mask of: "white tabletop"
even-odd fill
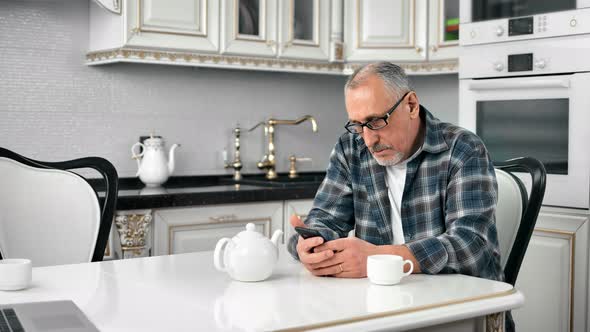
[[[461,275],[411,275],[395,286],[379,286],[371,284],[367,279],[345,279],[316,277],[308,273],[281,248],[280,261],[271,278],[263,282],[249,283],[233,281],[224,273],[214,270],[212,252],[206,252],[105,262],[35,268],[33,272],[33,286],[25,290],[9,292],[0,291],[0,303],[13,303],[65,299],[72,299],[101,331],[134,331],[201,330],[205,331],[311,329],[356,331],[388,326],[394,329],[409,329],[474,317],[515,308],[523,304],[523,296],[509,284]]]

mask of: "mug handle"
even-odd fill
[[[214,264],[217,270],[225,272],[227,269],[224,260],[222,256],[222,251],[227,244],[230,240],[229,238],[223,238],[218,241],[218,242],[215,248],[214,255]],[[225,253],[224,249],[223,253]]]
[[[414,268],[413,264],[411,260],[404,260],[402,267],[409,263],[410,264],[410,268],[408,272],[403,273],[403,275],[404,277],[409,275],[413,272],[413,268]]]

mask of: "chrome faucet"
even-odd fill
[[[258,126],[263,125],[265,132],[265,136],[268,137],[267,152],[257,164],[258,169],[266,170],[266,179],[277,179],[277,174],[275,168],[276,164],[275,157],[275,151],[274,134],[276,125],[297,125],[305,121],[311,121],[313,132],[318,132],[317,121],[311,115],[306,115],[296,120],[280,120],[272,118],[269,119],[265,122],[261,122],[257,124],[252,128],[249,131],[255,130]]]

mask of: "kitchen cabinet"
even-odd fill
[[[517,280],[516,288],[524,293],[526,301],[523,307],[513,311],[517,331],[567,331],[582,332],[587,331],[588,295],[588,221],[589,216],[587,210],[564,209],[544,206],[541,211]]]
[[[149,63],[228,68],[342,74],[342,54],[341,19],[342,7],[338,0],[329,1],[317,0],[173,0],[164,2],[152,0],[124,0],[118,13],[92,1],[90,7],[90,34],[89,51],[86,56],[88,66],[119,62]]]
[[[459,0],[437,0],[429,2],[428,17],[428,61],[457,60],[459,55],[459,48],[458,44],[459,36]]]
[[[283,201],[278,202],[220,205],[213,205],[189,208],[179,208],[159,209],[154,211],[154,255],[162,255],[213,250],[218,240],[223,237],[231,238],[245,229],[246,223],[254,223],[257,230],[269,238],[276,229],[283,229]]]
[[[212,53],[219,51],[219,0],[170,0],[166,1],[148,0],[129,0],[123,2],[122,13],[118,15],[105,10],[92,1],[90,7],[90,41],[89,46],[90,52],[123,48],[131,48],[121,56],[135,56],[139,58],[154,57],[156,61],[163,57],[173,61],[171,53],[161,53],[157,56],[146,53],[147,50],[156,49],[178,49]],[[91,58],[88,60],[101,60]]]
[[[282,1],[274,0],[222,0],[221,51],[224,54],[247,55],[299,59],[329,60],[330,26],[330,1],[312,0],[286,0]]]
[[[453,31],[447,31],[458,27],[458,23],[454,19],[459,17],[459,10],[458,0],[402,0],[398,1],[380,0],[344,0],[344,59],[348,64],[344,66],[349,72],[361,63],[377,61],[392,61],[403,67],[410,73],[439,72],[457,72],[458,44]]]

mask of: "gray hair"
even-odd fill
[[[413,89],[404,70],[400,67],[390,62],[378,62],[365,65],[355,70],[355,71],[348,79],[344,87],[345,93],[350,89],[354,89],[364,84],[368,77],[376,74],[383,82],[388,92],[393,96],[401,97],[402,94]]]

